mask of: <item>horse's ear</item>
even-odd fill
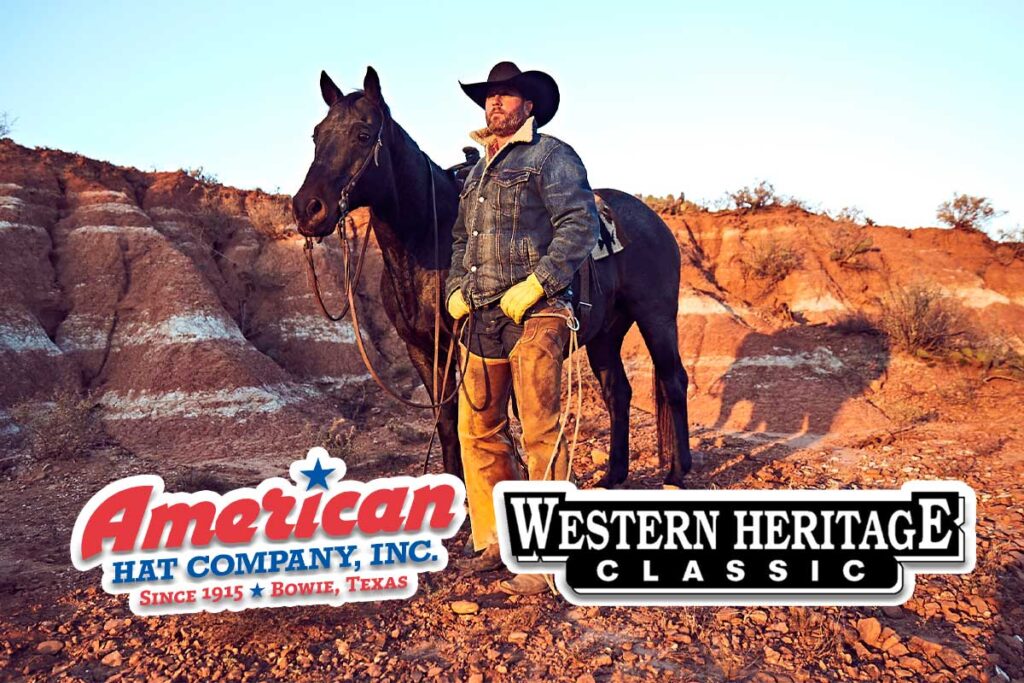
[[[378,74],[372,66],[368,66],[364,81],[363,89],[365,95],[377,104],[383,106],[384,102],[381,90],[380,82]]]
[[[323,98],[326,104],[330,107],[338,101],[343,98],[343,94],[326,72],[327,71],[321,71],[320,87]]]

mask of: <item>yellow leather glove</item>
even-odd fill
[[[447,303],[447,310],[454,320],[458,320],[469,313],[470,309],[460,289],[456,289],[449,297]]]
[[[517,324],[519,324],[527,310],[544,296],[544,289],[536,275],[531,273],[525,280],[509,288],[502,297],[499,304],[502,311]]]

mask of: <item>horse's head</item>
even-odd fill
[[[364,81],[364,89],[345,96],[325,72],[321,73],[320,87],[323,98],[329,108],[326,116],[314,129],[313,138],[315,147],[314,158],[301,187],[293,197],[293,212],[299,232],[308,237],[321,237],[331,233],[340,216],[338,202],[344,190],[348,192],[348,209],[371,204],[380,191],[380,179],[386,176],[390,164],[386,148],[374,149],[385,139],[389,120],[388,108],[382,96],[378,75],[372,67],[368,67]]]

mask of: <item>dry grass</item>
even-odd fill
[[[793,649],[798,661],[802,660],[808,663],[808,668],[818,668],[825,672],[829,665],[836,666],[843,652],[842,625],[844,612],[841,608],[809,609],[805,607],[789,607],[788,625],[794,638]]]
[[[358,430],[357,426],[344,419],[336,419],[331,425],[315,424],[307,424],[303,437],[303,443],[308,444],[310,448],[318,446],[325,448],[332,457],[348,460],[353,451],[355,434]]]
[[[184,168],[180,170],[198,182],[209,185],[215,185],[219,184],[219,179],[217,175],[204,169],[203,165],[192,168]]]
[[[43,407],[36,401],[23,401],[9,409],[12,416],[25,432],[32,455],[43,460],[71,459],[82,458],[110,442],[98,414],[98,403],[95,398],[69,390],[60,390],[53,395],[49,404]]]
[[[1024,226],[1018,225],[1010,229],[1001,230],[998,235],[1000,246],[1004,249],[998,250],[1008,252],[1010,256],[1009,262],[1004,262],[1003,265],[1010,265],[1013,259],[1024,259]]]
[[[425,442],[430,439],[430,434],[426,430],[422,429],[415,424],[410,424],[408,416],[403,417],[395,417],[388,421],[386,425],[388,429],[398,440],[402,444]]]
[[[867,221],[863,211],[859,208],[855,206],[848,206],[843,208],[834,214],[831,214],[834,220],[841,223],[846,223],[856,225],[864,225]]]
[[[294,221],[289,204],[268,196],[253,194],[248,197],[246,203],[246,213],[252,225],[260,232],[274,238],[285,237]]]
[[[190,226],[195,237],[198,242],[219,251],[224,243],[235,229],[238,217],[211,203],[207,203],[195,212],[195,224]]]
[[[175,492],[186,492],[209,491],[224,494],[236,488],[235,484],[215,472],[199,468],[192,468],[172,478],[167,483],[167,490]]]
[[[794,270],[802,266],[803,262],[803,253],[794,246],[770,236],[759,240],[748,243],[745,252],[740,261],[741,269],[745,277],[751,277],[765,281],[770,285],[777,283],[784,279]]]
[[[962,306],[954,299],[937,288],[929,285],[913,285],[893,291],[882,303],[880,324],[895,348],[911,353],[935,354],[953,350],[958,342],[966,338],[969,328]]]
[[[862,310],[858,310],[844,315],[837,319],[831,326],[835,331],[845,335],[878,335],[882,333],[878,322]]]
[[[373,407],[373,399],[376,386],[368,382],[358,382],[360,383],[345,384],[331,392],[338,400],[337,404],[340,414],[347,419],[358,421],[367,415]]]
[[[871,267],[860,258],[873,250],[873,242],[865,233],[863,229],[853,224],[843,224],[832,232],[828,241],[830,252],[830,259],[842,267],[861,270]]]

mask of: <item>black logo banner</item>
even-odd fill
[[[516,573],[555,573],[557,586],[566,599],[577,604],[763,604],[838,605],[901,604],[913,594],[915,573],[967,573],[975,563],[975,498],[973,490],[960,481],[914,481],[897,490],[708,490],[674,491],[606,490],[582,491],[565,482],[508,481],[496,486],[495,503],[503,560]]]

